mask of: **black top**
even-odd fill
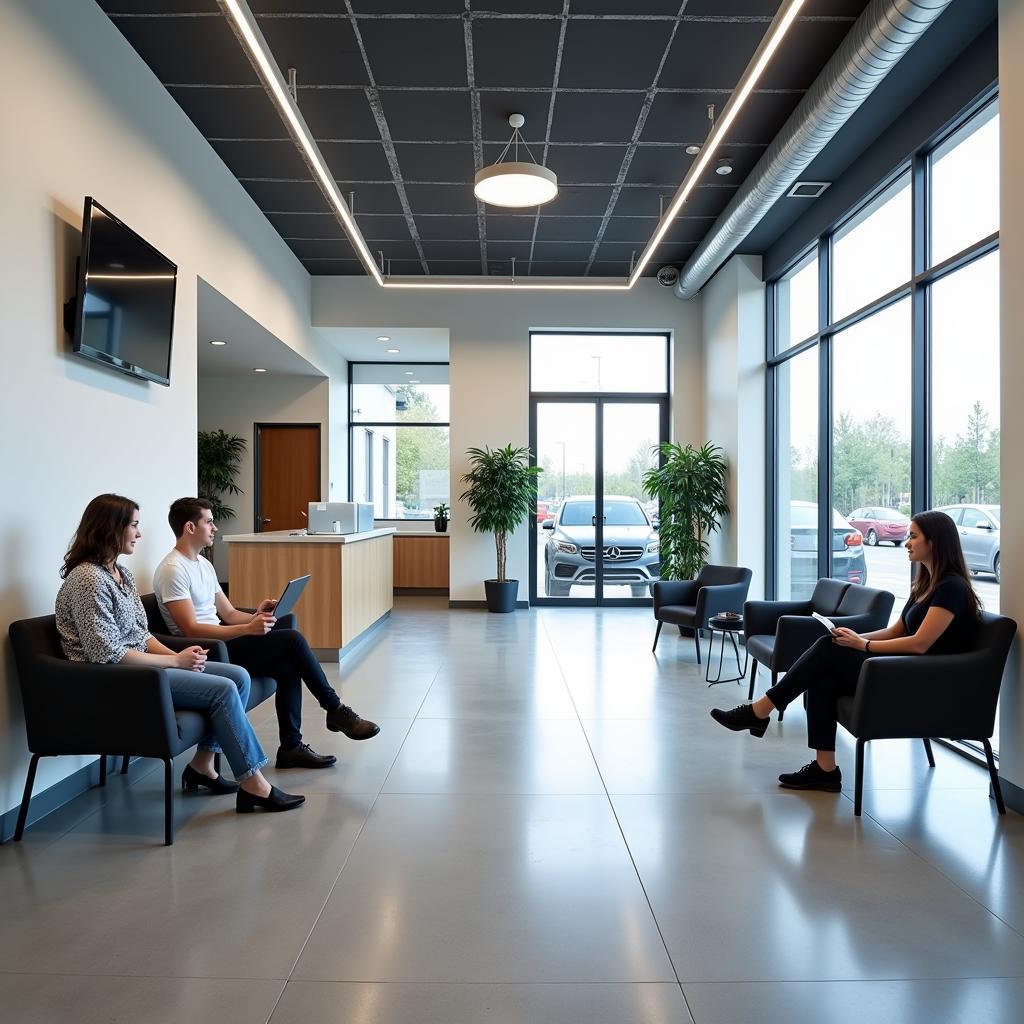
[[[925,600],[915,603],[912,598],[908,600],[901,614],[901,619],[909,636],[918,631],[930,607],[942,608],[952,613],[955,618],[928,650],[926,654],[950,654],[966,652],[971,647],[977,623],[970,614],[969,584],[957,575],[945,575]]]

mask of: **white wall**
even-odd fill
[[[247,442],[237,481],[243,493],[236,496],[224,496],[224,502],[236,511],[235,517],[218,523],[221,534],[246,533],[254,531],[254,426],[256,422],[320,424],[321,430],[321,495],[328,495],[330,486],[328,449],[330,416],[347,418],[347,406],[338,411],[329,409],[329,380],[310,376],[249,375],[242,376],[208,376],[199,378],[198,397],[198,430],[221,430],[242,436]],[[228,580],[228,560],[226,546],[218,540],[214,550],[218,576],[223,581]],[[170,537],[170,529],[166,528],[166,539]]]
[[[195,489],[197,277],[201,277],[287,344],[315,363],[325,355],[309,327],[309,276],[210,147],[96,4],[61,0],[0,0],[0,134],[6,145],[0,165],[0,215],[6,243],[0,247],[4,396],[0,418],[4,495],[0,510],[0,625],[4,653],[0,674],[0,812],[19,803],[27,758],[21,707],[6,630],[10,620],[52,612],[61,560],[82,508],[93,495],[111,489],[139,500],[145,537],[132,563],[144,589],[164,548],[163,513],[171,499]],[[61,305],[72,292],[84,195],[94,196],[180,266],[170,389],[144,383],[89,365],[72,356],[61,323]],[[85,763],[70,757],[43,760],[36,786],[40,791]]]
[[[456,600],[483,600],[483,579],[495,576],[495,556],[492,538],[474,534],[467,525],[466,508],[458,503],[459,479],[467,468],[464,452],[470,446],[512,444],[526,446],[529,441],[529,336],[531,329],[612,329],[671,332],[673,337],[673,435],[678,441],[703,441],[703,415],[700,301],[682,302],[652,280],[644,280],[630,293],[382,292],[367,279],[313,278],[313,323],[318,330],[336,327],[447,327],[451,370],[451,433],[453,512],[451,524],[451,599]],[[520,580],[520,600],[528,597],[528,532],[525,525],[510,542],[508,572]]]

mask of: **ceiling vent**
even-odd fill
[[[831,182],[800,181],[795,183],[787,194],[788,197],[803,198],[817,198],[830,186]]]

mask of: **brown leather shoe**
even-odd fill
[[[342,704],[337,708],[327,713],[326,721],[327,727],[330,731],[341,732],[351,739],[356,740],[365,740],[377,735],[380,730],[379,726],[371,721],[363,719],[347,705]]]

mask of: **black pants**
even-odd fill
[[[830,636],[824,636],[800,657],[779,683],[767,690],[766,695],[777,709],[782,709],[803,693],[807,693],[807,723],[808,745],[812,750],[835,751],[837,723],[837,698],[855,693],[862,663],[870,656],[861,651],[835,644]]]
[[[293,615],[282,618],[269,633],[263,636],[241,636],[226,642],[231,663],[244,666],[252,675],[271,675],[277,682],[275,704],[279,727],[280,744],[285,749],[294,749],[301,741],[301,710],[303,681],[325,712],[341,706],[340,698],[327,679],[319,663],[301,632],[291,627],[294,622]]]

